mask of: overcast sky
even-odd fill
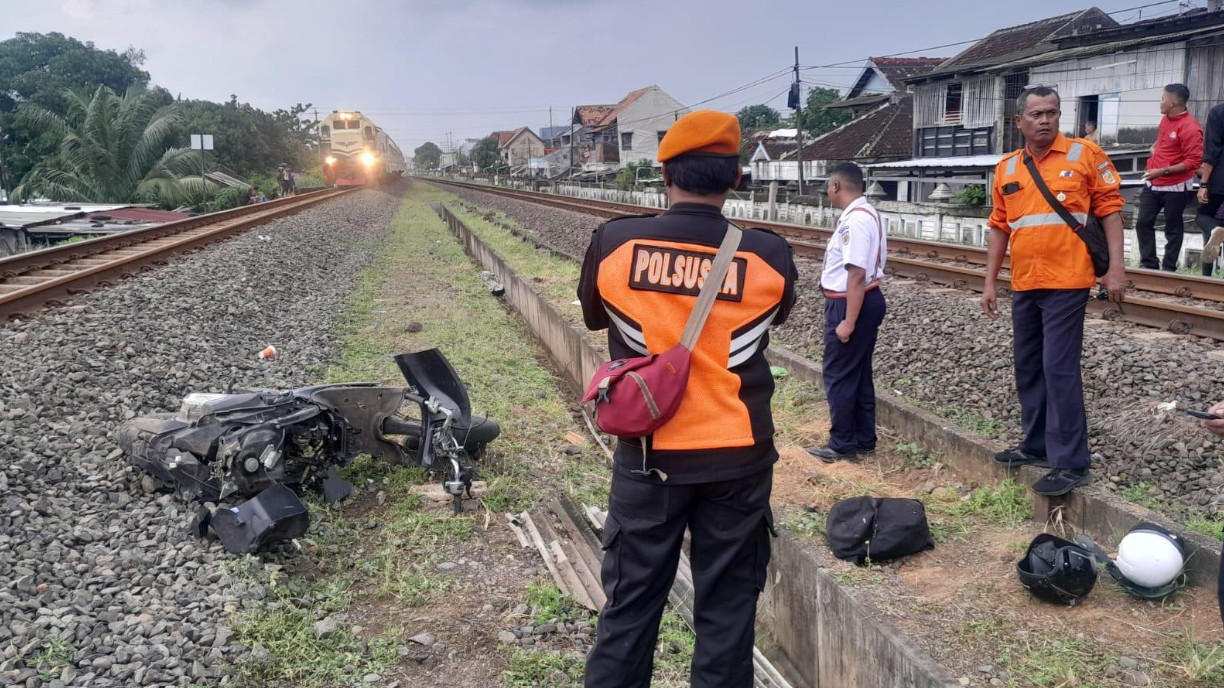
[[[327,0],[0,0],[0,40],[19,32],[57,32],[121,51],[131,45],[144,50],[153,82],[185,97],[225,101],[231,94],[267,110],[311,102],[322,112],[359,108],[389,132],[407,153],[428,139],[445,146],[448,130],[455,141],[528,124],[536,131],[552,122],[563,124],[574,104],[614,103],[631,90],[655,83],[684,104],[697,104],[772,75],[762,83],[701,105],[733,112],[745,105],[764,102],[783,108],[794,45],[799,47],[801,65],[862,64],[863,57],[906,53],[949,57],[967,46],[953,44],[980,38],[992,30],[1088,7],[1090,1],[890,0],[832,2],[819,0]],[[1123,22],[1177,12],[1178,1],[1133,10],[1154,0],[1099,0],[1094,4]],[[803,79],[813,85],[843,85],[859,71],[850,65],[802,71]]]

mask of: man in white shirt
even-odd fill
[[[834,233],[826,247],[821,285],[825,298],[825,345],[822,374],[830,409],[830,437],[826,446],[808,449],[808,453],[829,464],[841,459],[851,460],[874,451],[877,439],[875,424],[875,395],[872,374],[872,358],[879,327],[885,315],[885,300],[879,287],[884,268],[887,248],[881,216],[863,197],[864,181],[862,170],[852,163],[839,163],[831,169],[827,185],[827,192],[831,205],[842,210]]]

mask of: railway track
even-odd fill
[[[244,230],[299,211],[351,191],[327,189],[200,216],[143,229],[109,235],[86,241],[61,245],[0,260],[0,319],[16,316],[29,316],[47,305],[59,303],[66,298],[115,281],[145,269],[176,254],[191,251]]]
[[[1143,269],[1127,269],[1128,293],[1126,301],[1121,304],[1095,299],[1089,302],[1089,310],[1108,320],[1119,320],[1180,334],[1193,334],[1224,342],[1224,280],[1175,274]],[[898,277],[979,291],[983,288],[985,279],[986,250],[978,247],[889,236],[888,272]],[[437,183],[475,190],[557,208],[609,218],[660,211],[646,206],[559,196],[554,194],[514,190],[448,180],[430,179]],[[799,255],[819,260],[832,230],[751,219],[751,225],[765,227],[788,239]],[[1009,291],[1010,282],[1006,261],[997,282],[1000,292]]]

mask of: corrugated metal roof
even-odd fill
[[[64,220],[82,216],[83,212],[79,210],[73,211],[66,211],[62,209],[55,211],[50,211],[45,209],[35,210],[28,210],[22,206],[0,207],[0,226],[11,228],[20,228],[53,223]]]

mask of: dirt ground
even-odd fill
[[[852,588],[857,598],[879,609],[883,616],[917,642],[965,685],[1060,686],[1154,685],[1167,687],[1220,685],[1224,673],[1199,666],[1205,658],[1220,663],[1221,632],[1218,606],[1213,589],[1186,588],[1163,602],[1144,601],[1128,595],[1104,573],[1086,602],[1073,608],[1037,601],[1018,581],[1015,566],[1031,539],[1044,530],[1042,524],[1008,516],[1017,499],[982,500],[982,510],[964,509],[980,486],[964,483],[912,445],[899,450],[895,441],[881,441],[877,456],[829,465],[813,460],[797,445],[784,446],[775,479],[774,505],[799,531],[811,534],[810,542],[825,566]],[[824,545],[820,516],[840,498],[857,495],[916,498],[926,503],[936,540],[936,548],[892,564],[862,568],[834,559]],[[827,420],[814,418],[801,428],[812,438],[827,436]],[[1075,533],[1047,523],[1045,530],[1069,538]],[[1027,488],[1018,485],[1013,497],[1028,499]]]

